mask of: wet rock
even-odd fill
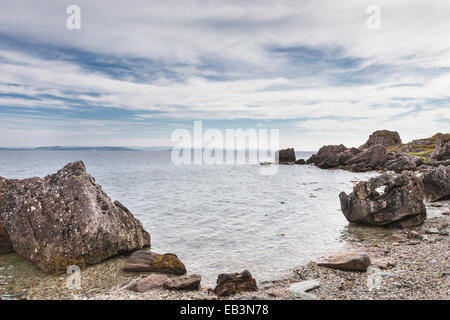
[[[217,285],[214,291],[218,296],[227,296],[243,292],[252,291],[257,291],[257,286],[256,281],[251,275],[249,271],[245,270],[241,273],[227,274],[219,274],[217,281]]]
[[[13,246],[10,239],[5,227],[1,224],[0,225],[0,254],[8,253],[13,251]]]
[[[424,174],[422,179],[425,196],[426,201],[435,201],[450,198],[450,166],[440,166],[435,168],[428,173]]]
[[[164,288],[171,290],[199,290],[200,288],[201,276],[197,274],[193,274],[195,275],[189,275],[172,278],[168,279],[164,284]]]
[[[320,260],[317,265],[334,269],[349,271],[366,271],[371,263],[369,256],[365,253],[353,251],[344,251],[335,254],[327,258]]]
[[[16,180],[0,179],[0,223],[5,229],[16,252],[31,261],[41,269],[48,272],[61,273],[66,271],[67,266],[72,265],[84,266],[97,263],[120,253],[131,252],[150,245],[150,236],[143,228],[141,223],[135,219],[129,210],[117,201],[113,202],[87,172],[83,162],[79,161],[67,165],[56,173],[42,178],[33,178],[22,180]]]
[[[387,173],[370,179],[366,182],[361,182],[354,186],[353,192],[348,195],[344,192],[339,195],[341,204],[341,209],[348,221],[367,225],[390,226],[394,226],[407,227],[421,225],[426,218],[426,210],[423,200],[423,193],[420,179],[412,175],[406,174],[389,174]]]
[[[296,157],[295,152],[293,148],[287,148],[289,149],[284,149],[277,151],[275,159],[277,160],[277,163],[282,164],[288,164],[295,163],[296,159]]]
[[[375,145],[387,146],[391,146],[398,145],[402,144],[402,141],[398,132],[394,131],[384,130],[379,130],[374,132],[369,136],[369,137],[366,143],[359,148],[362,149],[366,149],[371,147]]]
[[[174,254],[169,253],[165,254],[160,254],[152,252],[148,250],[138,250],[131,255],[126,262],[123,271],[128,272],[156,272],[170,274],[174,274],[181,275],[186,274],[186,268],[179,258]]]
[[[141,293],[146,292],[153,289],[161,288],[168,279],[167,275],[162,275],[159,274],[155,275],[151,275],[145,278],[141,279],[138,280],[127,287],[128,290]]]

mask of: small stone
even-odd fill
[[[258,289],[256,284],[256,280],[252,276],[248,270],[244,270],[242,273],[226,274],[219,274],[217,281],[217,285],[214,291],[217,295],[222,297],[243,292],[252,291],[257,291]]]
[[[434,260],[430,260],[429,263],[429,264],[434,265],[438,263],[438,261],[433,259]]]
[[[150,276],[139,280],[127,287],[128,290],[141,293],[154,289],[162,287],[165,282],[168,278],[167,276],[163,275],[150,275]]]
[[[128,259],[122,271],[131,272],[153,272],[182,275],[186,273],[186,269],[185,265],[181,262],[175,254],[160,254],[152,252],[148,250],[138,250],[131,255]]]
[[[431,228],[430,228],[426,230],[425,231],[426,234],[439,234],[439,230],[437,228],[433,227]]]
[[[274,289],[269,289],[267,292],[268,295],[274,297],[281,297],[286,296],[287,293],[286,290],[273,288]]]
[[[449,216],[450,216],[450,211],[446,211],[448,212],[443,212],[442,215]]]
[[[305,292],[310,291],[319,287],[320,287],[320,283],[318,281],[314,280],[309,280],[307,281],[299,282],[291,284],[289,289],[292,293],[293,291],[297,292]]]
[[[396,242],[393,242],[392,245],[394,247],[400,246],[400,243]]]
[[[394,267],[396,264],[396,260],[392,258],[373,258],[371,259],[372,265],[379,267],[381,269],[388,269]]]
[[[442,204],[435,202],[434,202],[430,204],[432,205],[430,206],[435,207],[442,207]]]
[[[342,251],[322,260],[317,263],[320,266],[336,269],[344,270],[349,271],[366,271],[371,263],[371,261],[369,257],[366,253],[353,251]]]
[[[291,293],[292,298],[298,300],[317,300],[317,297],[314,295],[309,293],[303,292],[297,292],[299,293],[294,293],[296,294]]]
[[[188,275],[179,277],[171,278],[165,281],[164,286],[164,288],[171,290],[197,290],[200,288],[201,276],[197,274],[193,274],[195,275]]]
[[[440,232],[439,230],[439,235],[444,236],[448,236],[449,234],[450,233],[446,230],[441,230]]]

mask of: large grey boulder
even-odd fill
[[[422,224],[426,218],[426,210],[423,200],[422,184],[421,179],[415,176],[407,174],[391,174],[387,173],[370,179],[366,182],[360,182],[353,187],[353,192],[348,195],[344,192],[339,195],[342,211],[348,221],[367,225],[408,227]]]
[[[435,201],[443,199],[450,199],[450,166],[443,166],[441,165],[425,174],[424,174],[422,179],[425,199],[428,201]]]
[[[398,145],[402,144],[402,141],[398,132],[394,131],[384,130],[380,130],[373,132],[369,137],[366,143],[359,148],[362,149],[366,149],[371,147],[375,145],[390,146]]]
[[[343,144],[339,145],[329,145],[321,147],[318,152],[310,157],[307,161],[308,164],[314,164],[318,167],[323,169],[336,168],[345,165],[348,160],[349,160],[361,152],[361,151],[355,148],[347,148]]]
[[[144,247],[150,246],[150,235],[144,229],[141,223],[133,216],[129,210],[117,201],[113,202],[96,182],[94,178],[87,173],[84,163],[79,161],[67,165],[56,173],[42,178],[33,178],[22,180],[12,180],[0,178],[0,223],[6,231],[13,247],[14,251],[31,261],[44,271],[56,273],[61,273],[66,271],[67,266],[72,265],[84,266],[97,263],[110,257],[122,253],[131,252]]]

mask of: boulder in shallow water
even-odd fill
[[[275,159],[276,159],[277,163],[282,164],[288,164],[295,163],[296,159],[296,157],[295,152],[293,148],[287,148],[289,149],[284,149],[277,151]]]
[[[348,271],[366,271],[370,265],[371,261],[369,257],[366,253],[353,251],[342,251],[321,260],[317,264],[320,266],[336,269]]]
[[[219,274],[217,281],[217,285],[214,291],[218,296],[227,296],[243,292],[252,291],[258,291],[256,280],[252,276],[249,271],[245,270],[241,273],[227,274]]]
[[[79,161],[67,165],[56,173],[42,178],[34,178],[19,180],[0,179],[0,223],[6,229],[14,249],[20,255],[30,260],[44,271],[56,273],[66,272],[67,266],[72,265],[84,266],[97,263],[115,255],[136,250],[150,245],[150,237],[138,220],[134,218],[130,211],[117,201],[113,202],[103,191],[100,185],[96,184],[95,179],[87,173],[83,162]]]
[[[426,210],[423,200],[422,182],[418,177],[407,174],[391,174],[387,173],[370,179],[366,182],[360,182],[353,188],[353,192],[348,195],[344,192],[339,195],[341,204],[341,209],[348,221],[367,225],[408,227],[422,224],[426,218]]]
[[[174,274],[181,275],[186,274],[186,268],[179,258],[174,254],[169,253],[165,254],[160,254],[152,252],[148,250],[138,250],[131,255],[126,262],[123,271],[130,272],[156,272],[170,274]]]

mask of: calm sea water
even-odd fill
[[[340,236],[347,223],[340,210],[338,195],[341,191],[350,192],[355,180],[365,180],[374,174],[360,174],[337,170],[323,170],[310,166],[280,166],[278,174],[270,176],[259,175],[259,165],[174,165],[170,159],[170,152],[92,151],[0,151],[0,176],[11,178],[24,178],[34,176],[43,176],[55,172],[69,162],[83,160],[89,172],[113,200],[119,200],[133,212],[151,234],[153,250],[160,253],[172,252],[178,255],[186,265],[189,273],[201,273],[204,284],[213,284],[219,273],[241,271],[246,268],[260,281],[280,278],[290,274],[294,268],[335,250],[341,245]],[[306,158],[312,153],[297,153],[298,158]]]

